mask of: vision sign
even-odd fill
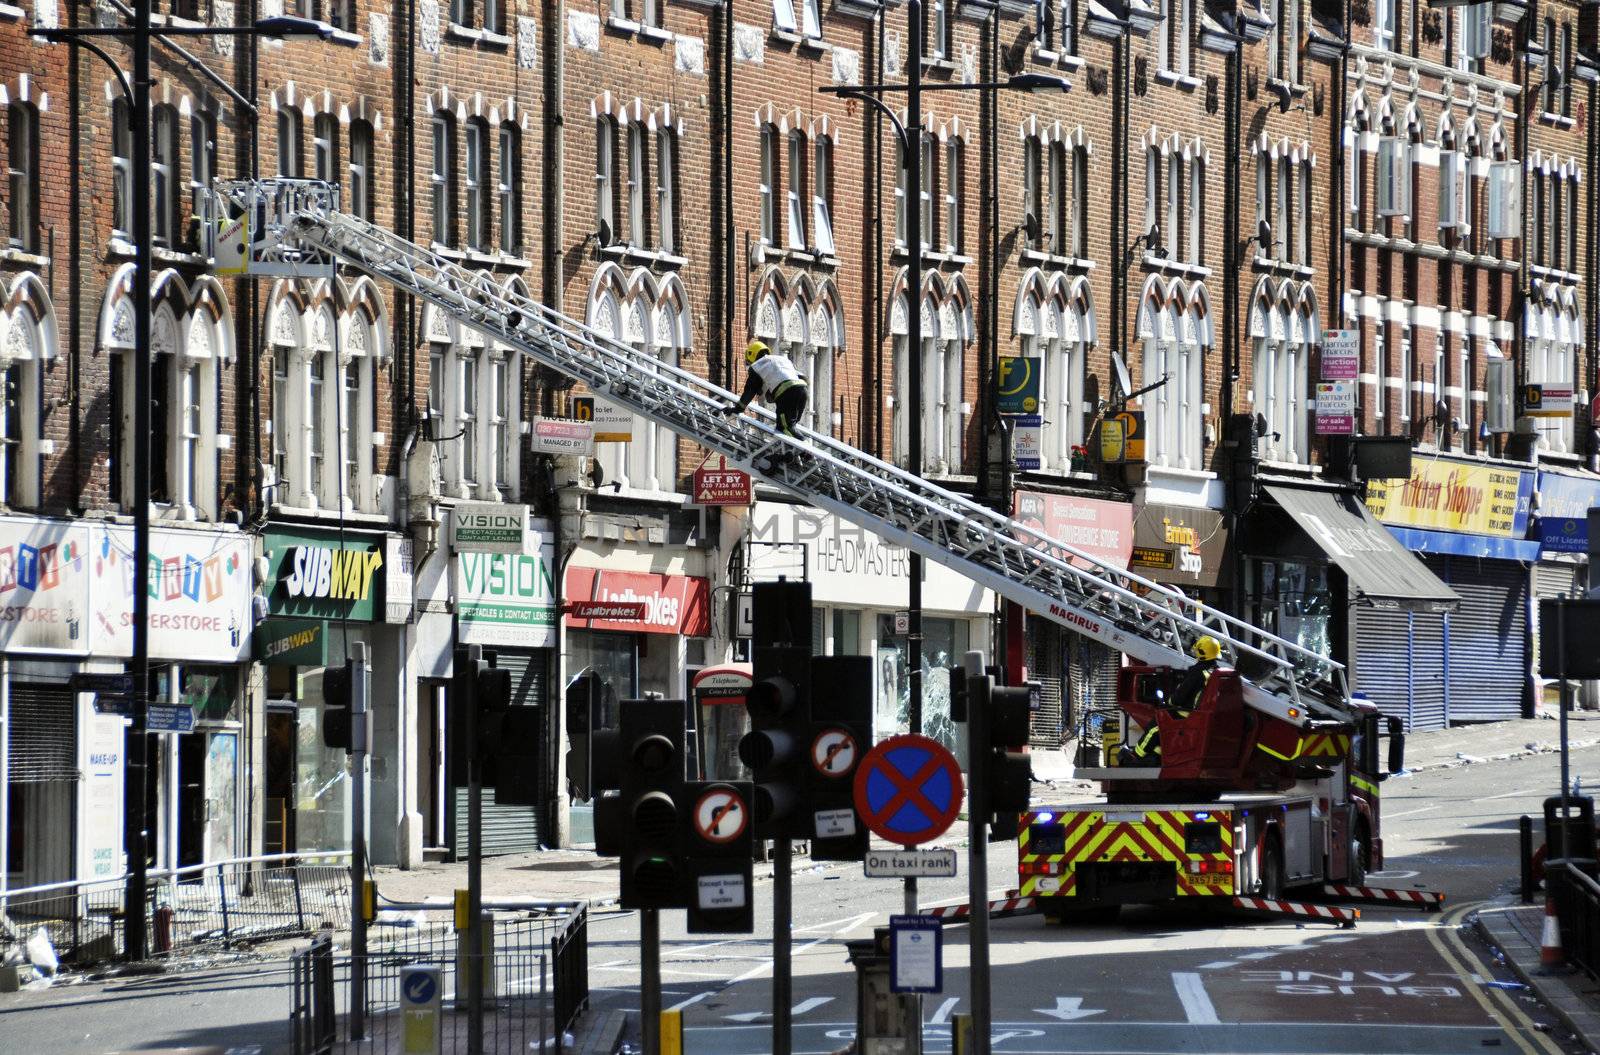
[[[558,611],[554,578],[554,537],[546,521],[530,521],[531,554],[458,552],[454,562],[454,589],[458,634],[460,643],[540,648],[555,645]]]
[[[526,554],[531,550],[532,538],[530,509],[525,505],[481,504],[460,504],[452,512],[452,543],[456,552]]]

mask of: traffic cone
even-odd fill
[[[1541,964],[1545,969],[1561,967],[1565,962],[1557,916],[1553,897],[1547,894],[1541,942]]]

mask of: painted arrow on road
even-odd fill
[[[791,1011],[791,1017],[797,1017],[833,1001],[833,997],[824,996],[808,998],[795,1005]],[[725,1019],[741,1023],[748,1024],[764,1018],[770,1018],[772,1013],[764,1011],[727,1014]]]
[[[1088,1009],[1082,1009],[1083,997],[1057,997],[1055,1009],[1033,1009],[1038,1013],[1063,1021],[1070,1021],[1085,1018],[1104,1013],[1104,1010]]]

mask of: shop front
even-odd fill
[[[126,868],[123,820],[126,719],[117,713],[99,713],[94,695],[72,691],[69,678],[82,671],[121,672],[132,651],[132,527],[22,518],[0,518],[0,652],[3,656],[4,691],[0,695],[0,731],[4,734],[5,780],[0,786],[0,871],[12,886],[118,876]],[[245,852],[248,798],[239,779],[247,763],[242,698],[250,640],[250,540],[236,531],[161,528],[153,531],[149,648],[158,701],[173,707],[152,731],[146,794],[151,866],[174,867],[237,856]]]
[[[483,845],[486,855],[517,853],[557,844],[557,812],[564,800],[558,786],[559,694],[554,687],[559,610],[555,590],[555,541],[550,523],[534,519],[524,553],[456,552],[452,555],[456,642],[463,646],[479,645],[495,654],[496,666],[512,673],[512,706],[538,708],[543,735],[536,778],[541,800],[537,806],[500,805],[491,794],[483,797]],[[435,771],[425,777],[426,786],[444,789],[446,842],[454,859],[466,858],[468,830],[468,775],[452,765],[455,754],[439,743],[426,755],[435,759]],[[422,728],[444,730],[447,739],[465,738],[462,716],[450,710],[444,684],[439,682],[422,700]]]
[[[908,730],[910,693],[909,620],[910,552],[861,528],[809,506],[763,501],[753,506],[739,556],[748,582],[806,579],[813,585],[813,649],[820,654],[871,656],[874,661],[874,737],[881,738]],[[989,649],[993,593],[932,559],[923,563],[923,731],[952,747],[962,746],[961,729],[949,716],[949,666],[960,662],[966,650]]]
[[[1424,672],[1431,653],[1409,643],[1429,640],[1431,628],[1442,626],[1442,613],[1459,602],[1457,595],[1382,525],[1353,492],[1335,487],[1313,487],[1279,482],[1265,485],[1263,498],[1243,520],[1239,540],[1248,616],[1256,625],[1310,652],[1346,665],[1352,676],[1352,687],[1364,692],[1382,709],[1414,722],[1426,709],[1428,684]],[[1322,662],[1308,656],[1304,665],[1314,669]]]
[[[1037,749],[1057,749],[1078,734],[1084,721],[1115,708],[1116,680],[1122,654],[1030,611],[1024,618],[1022,659],[1029,679],[1040,684],[1040,707],[1032,716],[1029,741]],[[1014,494],[1014,516],[1024,524],[1115,568],[1128,569],[1137,544],[1133,505],[1126,501],[1113,501],[1073,494],[1020,490]]]
[[[350,766],[343,748],[325,746],[321,730],[326,702],[323,687],[328,668],[344,665],[357,642],[364,642],[374,663],[370,704],[378,728],[397,706],[394,678],[384,676],[383,655],[396,655],[395,628],[386,624],[386,534],[346,529],[343,533],[307,527],[269,531],[261,537],[267,570],[263,586],[268,616],[256,629],[255,655],[265,668],[264,740],[265,744],[262,832],[263,853],[348,850],[352,831]],[[374,773],[398,763],[375,738]]]
[[[1538,561],[1540,545],[1528,538],[1535,474],[1514,465],[1418,458],[1408,479],[1368,483],[1367,507],[1384,527],[1460,599],[1438,617],[1414,617],[1405,628],[1392,616],[1381,614],[1358,625],[1360,660],[1389,686],[1371,694],[1387,710],[1402,715],[1413,728],[1438,728],[1461,722],[1505,720],[1531,714],[1530,567]]]
[[[1600,507],[1600,477],[1587,473],[1541,470],[1538,475],[1536,516],[1530,536],[1539,543],[1539,557],[1533,571],[1533,598],[1530,608],[1532,631],[1530,638],[1537,702],[1551,709],[1559,706],[1559,683],[1538,678],[1540,600],[1581,597],[1598,584],[1586,557],[1590,547],[1588,512]],[[1577,692],[1580,705],[1590,709],[1600,707],[1600,682],[1584,682]]]

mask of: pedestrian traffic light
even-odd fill
[[[322,716],[322,735],[325,746],[332,749],[343,749],[347,754],[353,752],[354,744],[353,728],[354,724],[354,682],[352,665],[348,661],[342,666],[324,668],[322,690],[324,705]]]
[[[683,842],[686,858],[686,930],[691,933],[748,933],[753,931],[753,785],[748,782],[687,782],[679,800],[687,817]]]
[[[1030,690],[1025,686],[999,686],[991,675],[971,678],[968,683],[969,703],[974,712],[981,708],[986,754],[981,761],[985,813],[993,816],[993,833],[1007,839],[1016,833],[1019,815],[1028,809],[1031,797],[1031,764],[1025,749],[1029,739],[1030,717]]]
[[[873,661],[866,656],[820,656],[811,658],[811,730],[804,769],[807,787],[803,797],[810,826],[811,856],[814,860],[865,860],[869,834],[856,813],[853,786],[858,765],[871,744]]]
[[[739,757],[754,774],[754,817],[758,839],[811,839],[810,819],[801,807],[806,786],[804,754],[810,741],[810,709],[811,613],[809,583],[757,583],[754,592],[753,684],[745,700],[752,730],[739,743]]]
[[[683,859],[681,802],[684,794],[684,749],[686,701],[632,700],[623,702],[620,717],[622,788],[617,806],[606,810],[605,825],[618,829],[605,833],[605,845],[617,847],[621,858],[621,906],[630,909],[654,909],[684,907],[683,886],[687,873]],[[600,843],[602,817],[597,813],[597,847]]]

